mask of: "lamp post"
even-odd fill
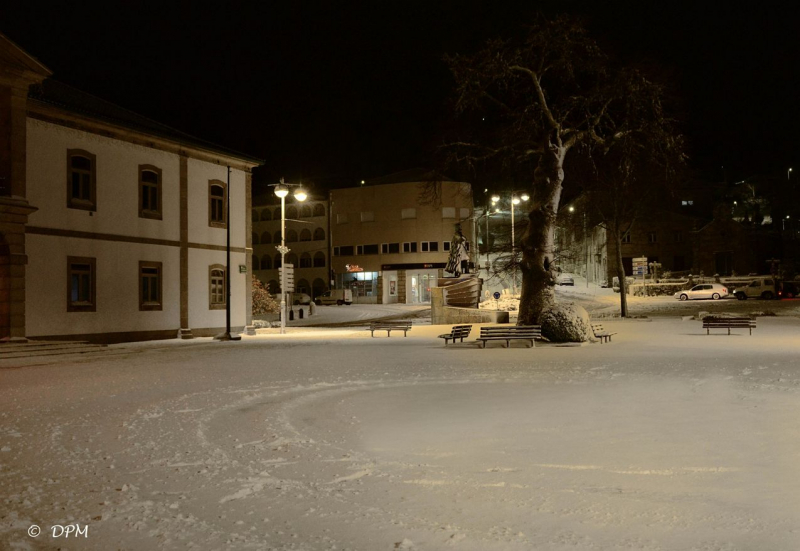
[[[231,275],[231,262],[230,258],[231,248],[231,240],[230,229],[231,225],[230,214],[230,182],[231,168],[227,165],[227,183],[225,191],[225,202],[226,250],[225,295],[226,317],[226,329],[224,333],[215,336],[214,339],[222,341],[237,341],[241,340],[241,336],[231,334],[231,289],[230,285]]]
[[[787,180],[790,180],[790,175],[793,169],[791,168],[789,168],[787,172]]]
[[[275,185],[274,194],[281,199],[281,245],[275,247],[281,253],[281,289],[280,316],[281,322],[280,333],[285,335],[285,327],[287,310],[286,295],[286,278],[287,272],[285,264],[285,255],[290,251],[285,244],[285,232],[286,228],[285,211],[285,200],[289,192],[289,186],[297,187],[293,194],[296,199],[301,202],[306,200],[307,194],[301,184],[287,184],[282,177],[280,183]]]
[[[513,295],[517,294],[516,282],[517,276],[516,272],[517,264],[516,260],[515,237],[515,205],[519,204],[523,201],[527,202],[530,197],[526,192],[522,192],[518,197],[515,192],[512,190],[510,204],[511,218],[512,264],[512,291]],[[501,199],[500,195],[494,194],[491,198],[493,204],[497,204]]]

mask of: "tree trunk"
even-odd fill
[[[623,262],[622,259],[622,241],[620,232],[616,231],[614,237],[616,244],[616,270],[620,285],[620,314],[623,318],[628,316],[627,297],[627,285]]]
[[[555,303],[553,267],[554,253],[554,232],[564,177],[563,162],[567,150],[563,146],[554,144],[549,139],[535,171],[534,176],[531,210],[528,214],[528,223],[525,234],[520,240],[522,251],[520,270],[522,274],[522,284],[518,325],[531,325],[538,324],[543,311]]]

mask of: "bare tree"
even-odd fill
[[[679,138],[671,135],[662,108],[662,89],[636,70],[614,65],[575,18],[560,16],[551,20],[540,18],[521,40],[491,40],[484,49],[473,55],[455,55],[446,58],[456,81],[456,112],[466,119],[479,113],[483,130],[448,144],[451,159],[472,166],[490,159],[503,158],[505,162],[527,164],[532,167],[532,181],[528,184],[531,198],[525,233],[516,241],[521,250],[522,292],[518,324],[536,324],[543,312],[554,304],[554,229],[564,181],[564,160],[570,149],[582,143],[609,150],[619,139],[653,134],[660,125],[664,126],[663,135],[670,140]]]

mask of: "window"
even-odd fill
[[[317,268],[318,267],[325,267],[325,257],[324,253],[320,252],[316,252],[314,255],[313,262],[313,267]]]
[[[139,306],[140,311],[158,311],[162,310],[162,262],[155,262],[139,261]]]
[[[417,251],[417,243],[415,242],[404,242],[403,245],[403,252],[406,253],[416,253]]]
[[[443,207],[442,210],[442,218],[445,219],[455,218],[456,216],[456,211],[455,207]]]
[[[443,244],[443,251],[445,252],[449,252],[451,243],[450,241],[444,241]]]
[[[318,216],[325,216],[325,208],[323,204],[319,203],[318,203],[314,205],[313,210],[313,214],[315,217]]]
[[[225,193],[226,184],[218,180],[211,180],[209,183],[209,226],[217,228],[226,228],[226,216]]]
[[[348,217],[346,213],[342,213],[344,214],[337,214],[336,221],[337,224],[344,224],[348,223]]]
[[[261,221],[271,221],[272,219],[272,215],[271,210],[267,209],[266,209],[261,212],[261,213],[260,217]]]
[[[312,258],[310,254],[305,252],[300,255],[299,264],[299,268],[312,268]]]
[[[292,229],[287,229],[286,232],[286,236],[285,241],[288,243],[293,243],[298,241],[298,235],[296,231]]]
[[[340,246],[339,248],[341,257],[342,256],[353,256],[354,254],[354,247],[352,246]]]
[[[357,245],[356,248],[356,254],[358,255],[362,255],[364,254],[363,249],[363,245]]]
[[[470,210],[469,208],[461,207],[460,210],[460,217],[461,219],[465,219],[469,218],[470,214]]]
[[[67,257],[68,271],[68,281],[67,312],[96,312],[96,258],[74,257]]]
[[[333,256],[340,256],[340,247],[334,247],[333,250]]]
[[[67,151],[67,207],[92,211],[96,211],[96,155],[82,150],[72,149]]]
[[[310,205],[304,205],[300,207],[300,217],[303,218],[310,218],[312,215],[312,209]]]
[[[313,237],[314,241],[326,240],[325,239],[325,231],[321,228],[316,228],[314,231]]]
[[[312,239],[312,235],[311,231],[307,228],[305,228],[301,230],[299,238],[301,242],[307,241],[311,241]]]
[[[657,233],[655,232],[649,232],[648,235],[648,242],[651,243],[657,243]]]
[[[252,245],[256,245],[259,244],[259,237],[257,233],[253,232],[251,238],[251,243]]]
[[[435,253],[439,252],[439,241],[422,241],[420,244],[422,248],[422,253]]]
[[[260,262],[260,266],[262,270],[268,270],[272,269],[272,258],[268,255],[264,254],[266,255],[263,255]]]
[[[263,244],[271,244],[272,242],[272,235],[268,232],[264,231],[266,232],[263,232],[260,238],[260,243]]]
[[[394,254],[400,252],[400,243],[382,243],[381,246],[381,254]]]
[[[631,243],[631,241],[630,232],[625,232],[625,234],[623,234],[622,239],[621,238],[622,243],[627,243],[627,244]]]
[[[401,219],[416,219],[416,208],[404,208],[406,209],[401,209]]]
[[[213,310],[218,309],[225,309],[226,305],[226,298],[225,279],[226,275],[224,266],[220,265],[212,265],[209,269],[209,309]]]
[[[374,220],[374,211],[364,211],[359,214],[361,215],[360,216],[361,222],[373,222]]]
[[[368,255],[375,255],[379,254],[379,246],[376,244],[370,244],[368,245],[364,245],[363,248],[363,254]]]
[[[161,188],[162,170],[151,165],[139,165],[139,217],[162,220],[161,201]]]
[[[259,259],[257,255],[253,254],[251,263],[252,265],[252,269],[253,271],[260,270],[260,263]]]

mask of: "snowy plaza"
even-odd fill
[[[698,320],[666,315],[639,319],[602,321],[616,333],[611,343],[564,347],[549,344],[476,347],[473,334],[465,343],[447,347],[436,337],[448,328],[417,322],[407,336],[371,336],[363,327],[269,329],[227,344],[205,339],[117,345],[94,357],[45,358],[14,369],[6,359],[0,372],[0,549],[107,549],[486,550],[792,550],[800,547],[799,318],[785,315],[759,318],[752,336],[741,330],[707,335]],[[53,537],[53,526],[80,526],[84,534]],[[42,530],[37,538],[27,534],[33,524]]]

